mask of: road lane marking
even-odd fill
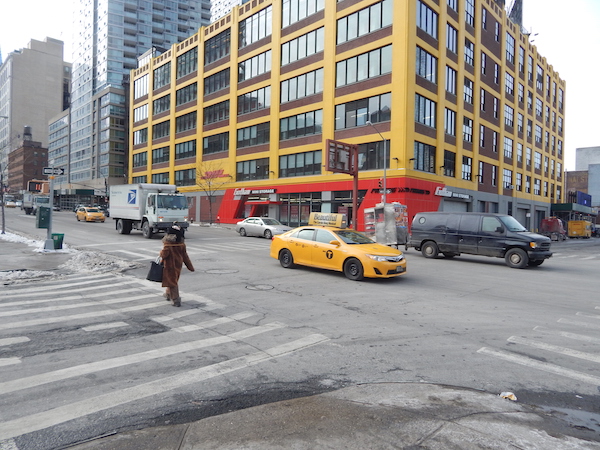
[[[3,382],[0,382],[0,395],[34,387],[71,378],[148,361],[186,352],[197,350],[208,347],[238,341],[256,335],[286,327],[282,323],[274,322],[268,324],[221,336],[198,340],[124,356],[106,359],[45,373]]]
[[[18,322],[13,322],[4,324],[0,324],[0,330],[19,328],[30,326],[45,325],[82,319],[97,318],[112,315],[120,314],[124,312],[128,312],[165,306],[165,302],[161,301],[137,306],[107,310],[103,310],[67,316],[57,317],[38,319],[26,320]]]
[[[16,337],[0,339],[0,346],[6,346],[24,342],[28,342],[31,340],[27,337],[23,336],[21,337]]]
[[[540,331],[547,334],[556,334],[560,336],[575,340],[596,344],[600,344],[600,338],[597,338],[589,336],[572,333],[560,331],[559,332],[550,330],[541,326],[537,326],[533,328],[536,331]]]
[[[31,305],[54,302],[59,301],[82,300],[98,297],[104,297],[112,293],[107,290],[102,292],[82,295],[81,294],[73,296],[55,297],[44,299],[1,303],[0,308],[3,307],[16,306],[20,307],[24,305]],[[132,288],[130,289],[120,289],[116,292],[120,295],[131,292],[139,292],[140,288]],[[130,284],[128,283],[117,283],[109,287],[114,287],[123,284]],[[79,289],[81,291],[88,291],[89,293],[90,287]],[[31,294],[27,294],[28,297],[31,297]],[[69,294],[74,291],[68,291]]]
[[[124,322],[110,322],[112,323],[107,323],[90,326],[80,328],[84,331],[88,331],[88,332],[104,330],[108,329],[119,328],[128,326],[130,325]]]
[[[509,342],[520,344],[539,349],[561,354],[567,356],[585,360],[597,363],[600,363],[600,355],[596,355],[575,350],[560,346],[540,342],[516,336],[511,336],[506,340]]]
[[[600,385],[600,377],[598,377],[579,372],[549,363],[543,362],[519,355],[514,354],[506,351],[490,349],[486,347],[483,347],[476,352],[492,356],[514,363],[565,377],[579,381],[585,382],[594,385]]]
[[[583,322],[576,321],[569,319],[560,319],[556,322],[563,324],[566,324],[575,326],[580,328],[584,328],[597,329],[600,327],[600,324],[595,324]]]
[[[12,438],[54,426],[62,423],[128,403],[183,387],[187,387],[191,384],[196,384],[209,379],[243,369],[314,346],[327,341],[328,337],[318,334],[313,334],[297,340],[262,351],[228,360],[208,366],[106,394],[101,395],[9,421],[0,424],[0,440]]]
[[[12,357],[10,358],[0,358],[0,367],[2,366],[15,365],[21,363],[21,362],[20,358],[16,357]]]
[[[575,315],[577,316],[584,317],[592,319],[600,319],[600,315],[596,315],[579,312],[578,311]],[[598,308],[597,306],[596,308]]]
[[[204,323],[190,325],[174,328],[171,329],[176,332],[183,333],[193,331],[197,331],[203,329],[214,327],[222,324],[234,322],[238,321],[257,315],[257,313],[253,312],[242,312],[244,313],[235,314],[231,316],[223,317],[203,322]]]

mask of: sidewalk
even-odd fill
[[[121,432],[70,447],[77,450],[126,450],[285,449],[428,449],[436,450],[462,449],[537,449],[541,450],[582,449],[600,449],[600,440],[595,431],[578,424],[572,424],[523,404],[502,398],[498,395],[465,388],[423,383],[384,383],[357,385],[324,394],[273,403],[211,417],[192,423]],[[26,243],[5,241],[0,236],[0,286],[3,280],[2,275],[18,269],[54,274],[69,270],[58,268],[75,255],[71,251],[40,252]]]

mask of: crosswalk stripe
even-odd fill
[[[44,283],[38,287],[32,288],[12,288],[4,290],[4,292],[0,294],[0,297],[4,297],[27,293],[46,292],[50,289],[56,289],[64,287],[67,288],[73,286],[79,286],[91,284],[96,283],[105,279],[113,279],[115,274],[108,274],[110,275],[103,274],[105,275],[90,276],[86,277],[86,281],[79,282],[75,282],[67,281],[62,284],[54,284]]]
[[[600,319],[600,315],[596,315],[579,312],[578,311],[575,315],[577,316],[584,317],[592,319]],[[595,308],[598,309],[598,307]]]
[[[84,331],[90,332],[93,331],[97,331],[122,327],[129,326],[127,323],[123,322],[114,322],[110,323],[107,323],[90,326],[80,328]]]
[[[514,363],[536,369],[562,376],[572,379],[596,385],[600,385],[600,377],[594,376],[579,372],[559,366],[508,352],[499,350],[490,349],[486,347],[483,347],[476,352],[492,356]]]
[[[568,332],[560,331],[554,332],[544,327],[540,326],[534,327],[534,331],[540,331],[544,333],[551,334],[556,334],[560,336],[575,340],[577,340],[591,343],[600,344],[600,338],[597,338],[589,336],[572,333]]]
[[[200,330],[217,326],[223,324],[242,320],[253,316],[257,314],[253,312],[245,312],[226,317],[223,317],[204,322],[201,324],[196,324],[173,328],[173,331],[179,332],[181,333]]]
[[[31,340],[27,337],[23,336],[19,337],[16,337],[0,339],[0,346],[6,346],[15,344],[19,343],[28,342]]]
[[[20,358],[16,357],[11,357],[13,358],[0,358],[0,367],[3,366],[13,365],[21,363],[21,362]]]
[[[76,320],[102,317],[140,310],[161,307],[165,306],[165,301],[146,304],[124,308],[105,310],[96,311],[67,316],[27,320],[2,324],[0,324],[0,330],[5,330],[40,325],[45,325]]]
[[[595,324],[577,321],[576,321],[569,319],[562,319],[562,318],[557,320],[558,323],[572,325],[581,328],[598,329],[600,326],[600,324]]]
[[[158,257],[158,252],[153,253],[147,252],[149,253],[139,253],[121,249],[117,249],[115,250],[110,250],[113,252],[123,253],[129,255],[142,259],[147,259],[154,260]]]
[[[32,305],[59,301],[65,301],[86,299],[106,296],[112,293],[108,290],[123,285],[131,284],[128,282],[123,282],[121,283],[112,283],[106,287],[103,292],[93,293],[89,293],[90,289],[89,287],[62,292],[64,294],[70,294],[76,292],[86,292],[84,296],[80,295],[57,297],[35,300],[29,300],[13,302],[0,303],[0,308],[5,307],[16,306]],[[119,295],[131,292],[139,292],[140,288],[132,288],[130,289],[119,289],[118,291]],[[31,293],[27,294],[18,294],[11,296],[9,300],[12,300],[24,296],[31,297]]]
[[[0,425],[0,440],[12,438],[63,423],[84,416],[182,387],[259,364],[327,341],[328,337],[318,334],[314,334],[278,346],[197,369],[113,392],[101,395],[2,423]]]
[[[571,349],[564,347],[549,344],[515,336],[511,336],[506,340],[509,342],[520,344],[539,349],[561,354],[567,356],[585,360],[597,363],[600,363],[600,356]]]
[[[134,354],[102,360],[45,373],[17,379],[0,383],[0,395],[34,387],[71,378],[148,361],[221,344],[232,342],[285,327],[286,326],[278,322],[274,322],[225,335],[193,341]]]
[[[162,324],[168,324],[168,322],[187,316],[205,312],[223,308],[224,305],[216,303],[202,307],[202,309],[192,309],[180,311],[168,315],[154,316],[149,319]]]

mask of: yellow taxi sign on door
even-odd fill
[[[347,218],[345,214],[327,213],[315,212],[311,212],[308,223],[310,225],[326,226],[342,228],[347,228]]]

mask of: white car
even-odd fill
[[[261,236],[271,240],[274,235],[281,234],[292,229],[292,228],[284,225],[275,219],[264,217],[250,217],[241,221],[236,224],[236,231],[242,236]]]

